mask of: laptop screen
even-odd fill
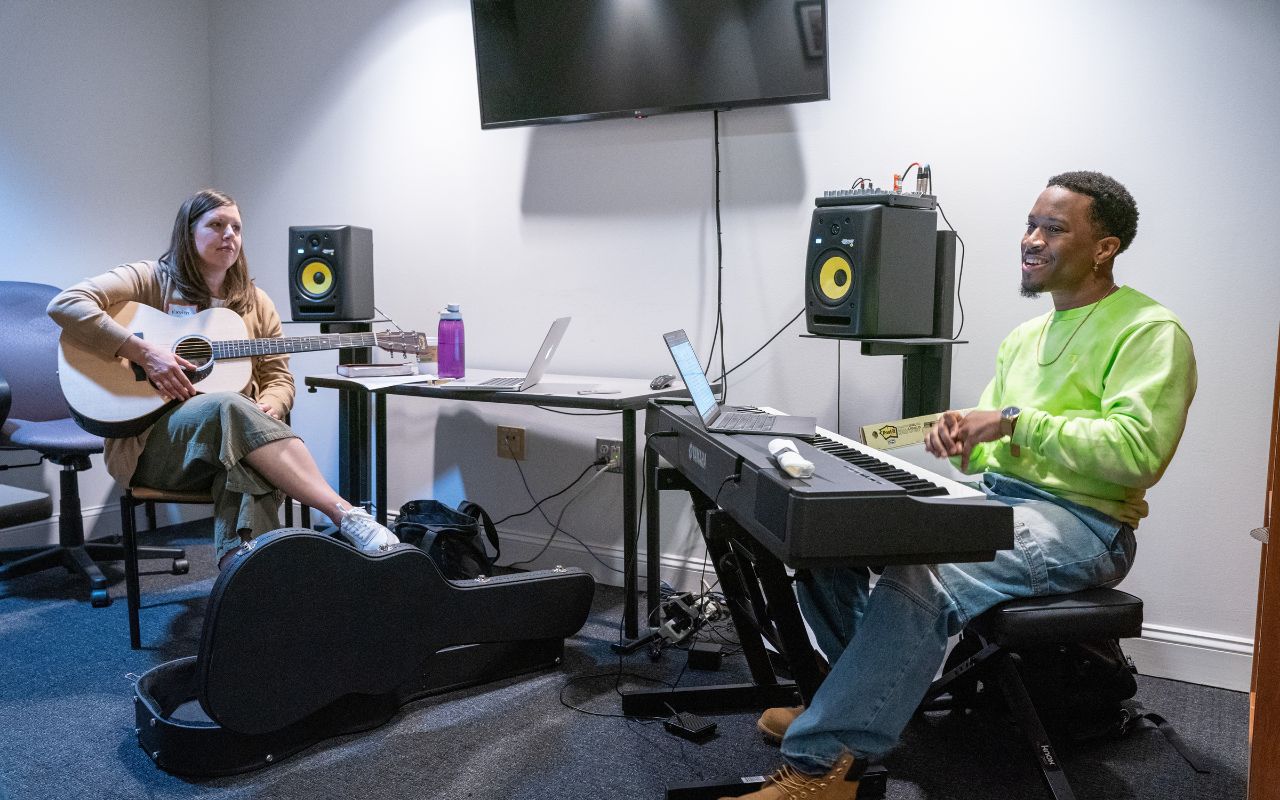
[[[697,355],[683,330],[678,330],[664,334],[664,338],[676,365],[695,405],[704,422],[708,422],[718,406],[714,393],[699,362]]]
[[[550,362],[558,347],[566,329],[571,321],[571,317],[563,317],[555,320],[551,326],[530,368],[526,373],[523,390],[537,384],[541,379],[546,367]]]

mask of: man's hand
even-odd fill
[[[996,411],[972,411],[966,415],[958,411],[948,411],[943,413],[937,422],[929,431],[925,439],[926,451],[938,457],[961,456],[960,471],[967,472],[973,447],[979,443],[1001,439],[1000,413]]]

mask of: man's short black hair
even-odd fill
[[[1116,236],[1120,241],[1119,253],[1124,252],[1136,236],[1139,213],[1133,197],[1125,187],[1113,178],[1098,172],[1090,171],[1073,171],[1059,174],[1050,178],[1046,186],[1059,186],[1073,192],[1089,196],[1093,199],[1091,214],[1093,224],[1102,236]]]

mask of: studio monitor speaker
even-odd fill
[[[932,209],[908,208],[877,204],[821,206],[814,210],[807,249],[806,320],[809,334],[874,338],[924,337],[934,333],[935,267],[937,252],[936,212]]]
[[[373,261],[372,234],[371,229],[347,225],[294,227],[289,228],[289,280],[292,320],[299,321],[367,320],[374,317]]]

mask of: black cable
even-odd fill
[[[948,219],[940,203],[937,203],[938,209],[949,229],[955,234],[960,246],[960,262],[957,274],[955,291],[957,304],[960,312],[960,324],[952,339],[959,339],[965,323],[965,313],[961,295],[961,286],[963,277],[965,254],[965,245],[962,238]]]
[[[719,117],[720,109],[713,109],[714,171],[714,205],[716,225],[717,263],[717,297],[716,304],[717,310],[712,342],[704,373],[710,373],[718,338],[720,347],[721,373],[721,386],[720,403],[727,402],[727,383],[724,379],[728,374],[725,370],[725,343],[723,305],[723,254],[720,185]]]
[[[375,305],[374,308],[375,312],[383,317],[383,321],[387,322],[394,326],[399,332],[404,330],[388,315]],[[379,320],[375,320],[372,322],[380,322]]]
[[[623,413],[622,411],[576,412],[562,410],[539,405],[533,406],[541,410],[571,416],[600,416],[615,415]]]
[[[537,501],[535,505],[524,511],[511,514],[493,521],[495,526],[514,518],[524,516],[536,510],[541,504],[562,494],[570,489],[583,479],[592,467],[603,465],[608,462],[601,460],[596,460],[590,464],[569,484],[561,490],[542,499]]]
[[[723,384],[727,375],[743,366],[763,350],[805,313],[803,308],[785,324],[763,344],[747,357],[732,368],[723,373],[717,380]]]
[[[576,542],[595,560],[609,570],[623,574],[622,570],[604,561],[583,541],[562,527],[551,521],[540,507],[535,506],[543,518],[553,529],[551,535],[538,553],[531,557],[505,566],[510,567],[520,564],[524,564],[534,561],[544,553],[558,534],[563,533]],[[516,466],[522,482],[531,499],[537,501],[529,485],[518,460],[512,461]]]
[[[596,678],[614,678],[615,684],[615,693],[621,694],[618,684],[622,675],[635,679],[670,686],[667,681],[621,670],[621,656],[619,656],[619,667],[617,671],[596,673],[569,677],[561,687],[559,694],[559,699],[562,705],[577,712],[593,716],[630,719],[643,722],[661,721],[663,717],[639,717],[618,713],[596,712],[570,703],[564,699],[565,690],[572,684]]]
[[[836,399],[836,434],[842,434],[841,425],[841,401],[842,367],[841,359],[842,355],[842,340],[837,338],[837,376]]]
[[[720,484],[712,501],[714,505],[718,505],[718,497],[725,487],[731,482],[737,482],[741,480],[741,474],[733,474],[726,477]]]

